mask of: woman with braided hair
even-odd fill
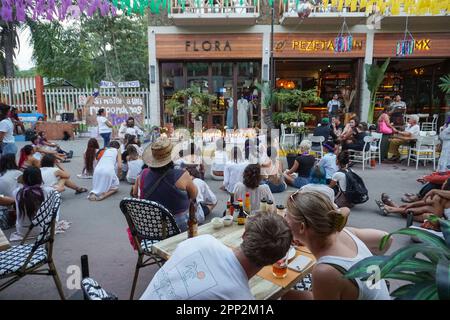
[[[390,246],[390,241],[382,252],[377,248],[383,236],[387,235],[387,232],[371,229],[360,229],[345,227],[350,210],[346,207],[337,209],[329,198],[319,192],[313,191],[304,192],[300,190],[290,195],[287,201],[287,211],[286,219],[292,231],[294,240],[302,243],[308,247],[317,260],[312,273],[313,291],[290,291],[284,297],[285,299],[344,300],[384,300],[391,299],[385,281],[381,280],[373,286],[369,286],[366,282],[359,279],[353,280],[344,278],[343,274],[360,261],[375,254],[383,254]]]

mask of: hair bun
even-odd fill
[[[332,211],[334,216],[333,218],[334,220],[334,229],[339,232],[343,230],[343,229],[346,225],[348,218],[348,214],[343,214],[341,210],[339,209]]]

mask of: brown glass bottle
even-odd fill
[[[188,228],[187,233],[188,231],[188,238],[192,238],[198,235],[198,222],[196,216],[196,212],[197,206],[195,200],[191,200],[189,210]]]

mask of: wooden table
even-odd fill
[[[10,248],[10,244],[6,237],[1,229],[0,230],[0,251],[2,251],[6,250]]]
[[[257,275],[256,275],[249,280],[249,285],[252,293],[257,300],[277,299],[283,295],[308,274],[310,273],[315,263],[311,263],[307,268],[300,273],[296,272],[294,273],[298,274],[290,284],[284,288],[273,283]],[[199,235],[205,234],[209,234],[213,236],[229,247],[234,248],[238,247],[242,241],[242,236],[245,228],[236,224],[218,229],[214,229],[211,222],[199,227],[198,232]],[[185,232],[159,242],[152,247],[153,253],[166,260],[168,260],[170,256],[176,248],[179,243],[187,239],[187,232]],[[302,252],[302,254],[316,261],[312,255],[312,254]]]

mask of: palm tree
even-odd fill
[[[17,22],[7,22],[0,19],[0,53],[2,57],[1,61],[3,74],[6,77],[14,77],[15,73],[14,61],[15,55],[15,51],[16,47],[20,47],[19,36],[18,37],[19,23]]]
[[[366,77],[366,81],[368,88],[370,92],[370,101],[368,117],[368,123],[373,123],[374,112],[376,99],[376,94],[379,87],[383,81],[386,70],[390,62],[390,58],[388,58],[380,67],[376,64],[365,64]]]

